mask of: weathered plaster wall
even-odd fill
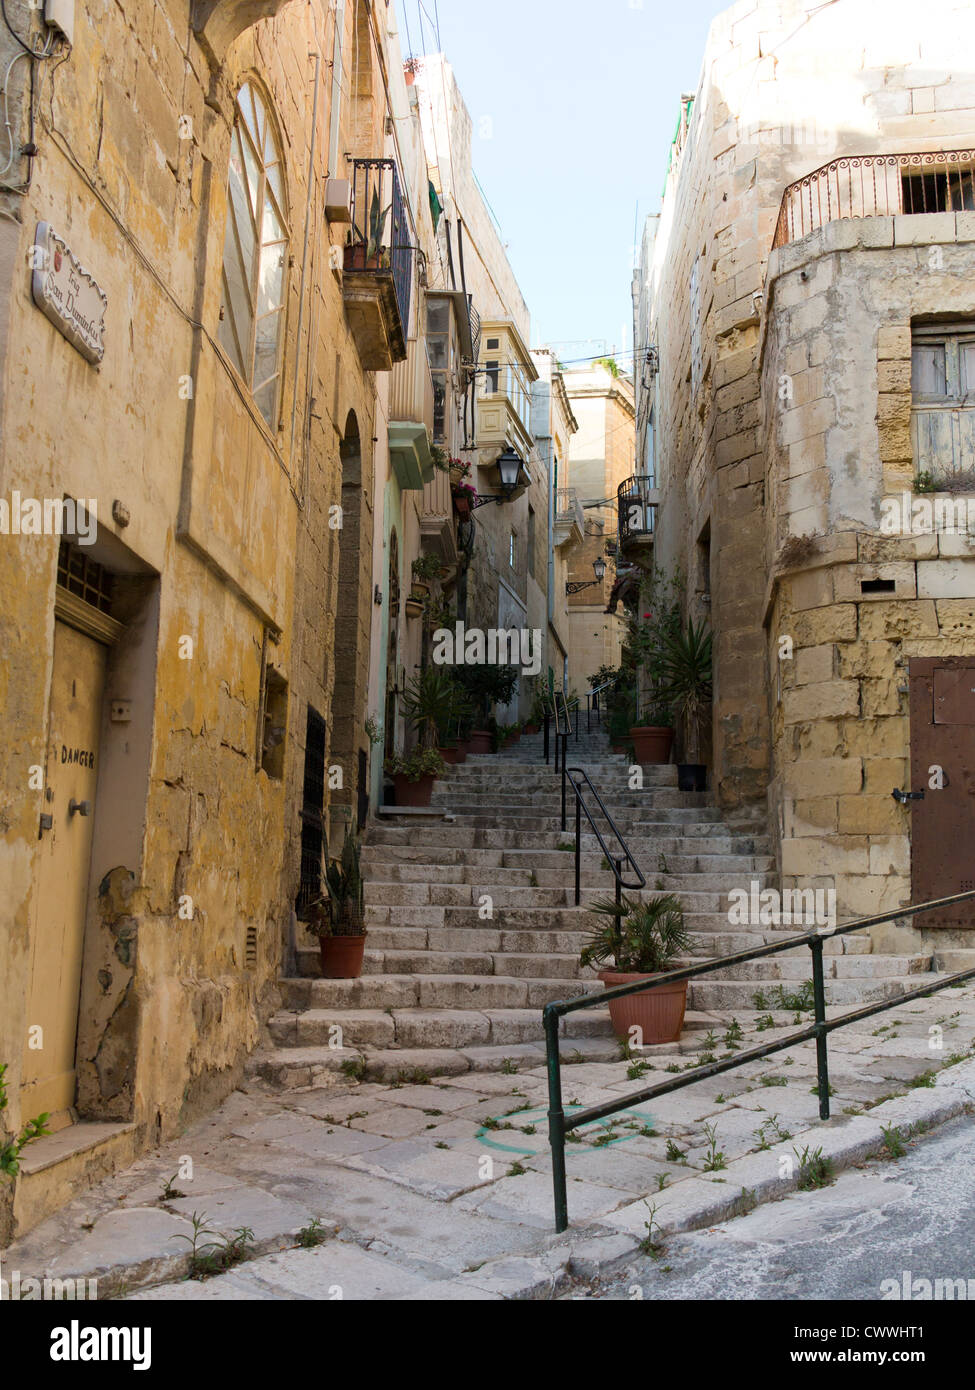
[[[975,559],[966,535],[884,535],[880,500],[911,492],[914,472],[911,435],[911,319],[975,314],[975,215],[963,214],[881,218],[836,223],[773,253],[769,265],[767,335],[762,369],[767,435],[768,662],[773,752],[770,801],[786,886],[835,886],[841,917],[889,910],[910,900],[910,812],[893,802],[891,788],[908,786],[910,741],[907,663],[911,657],[970,654],[975,650]],[[895,945],[924,935],[905,927],[876,932],[881,944]],[[789,560],[789,537],[815,537],[798,563]],[[894,583],[894,593],[862,593],[861,583],[878,579]],[[779,660],[781,638],[794,641],[793,658]]]

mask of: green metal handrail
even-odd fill
[[[975,977],[975,967],[887,1001],[861,1008],[829,1022],[825,1016],[825,986],[823,970],[823,945],[827,939],[926,912],[975,900],[975,890],[950,897],[939,899],[789,938],[786,942],[758,947],[657,976],[649,986],[645,981],[614,987],[601,993],[550,1003],[543,1010],[549,1097],[548,1121],[552,1160],[556,1232],[563,1232],[568,1225],[565,1159],[565,1136],[568,1132],[645,1101],[814,1039],[817,1046],[817,1087],[821,1120],[830,1119],[827,1039],[830,1032],[915,999],[919,999]],[[796,949],[805,944],[811,949],[815,1023],[784,1039],[745,1051],[732,1058],[703,1065],[680,1077],[631,1093],[624,1098],[592,1106],[567,1117],[563,1109],[559,1049],[559,1021],[564,1015],[588,1008],[605,1006],[606,1002],[705,975],[716,970]]]

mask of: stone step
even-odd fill
[[[369,868],[368,880],[372,884],[484,885],[488,880],[495,887],[559,887],[574,877],[574,854],[568,861],[564,858],[554,859],[550,867],[505,867],[458,863],[446,864],[388,861],[376,856],[364,857],[363,864]],[[667,873],[677,876],[705,874],[718,875],[746,875],[748,879],[771,872],[774,863],[768,855],[672,855],[666,857]],[[606,867],[602,855],[584,855],[580,866],[583,884],[601,883]]]
[[[463,975],[416,975],[396,976],[376,974],[363,976],[356,980],[292,979],[279,984],[287,1007],[293,1009],[324,1008],[377,1009],[417,1008],[476,1010],[517,1008],[541,1009],[548,1003],[598,991],[603,987],[595,977],[589,980],[534,977]]]
[[[718,1013],[726,1013],[744,1009],[763,1009],[755,1001],[755,995],[763,990],[768,994],[767,982],[717,980],[709,976],[707,980],[691,980],[689,987],[688,1000],[696,1010]],[[827,979],[825,987],[827,1006],[850,1006],[894,999],[910,989],[921,987],[926,981],[926,975],[905,978]],[[767,1002],[767,1008],[774,1013],[773,1005]]]
[[[273,1016],[268,1025],[273,1042],[280,1047],[332,1046],[346,1048],[452,1048],[544,1042],[541,1011],[533,1009],[507,1009],[465,1010],[438,1009],[352,1010],[317,1008],[301,1012],[283,1011]],[[611,1036],[609,1011],[595,1008],[565,1016],[562,1036],[573,1038]]]
[[[827,956],[824,952],[824,974],[826,978],[874,980],[912,976],[930,972],[932,959],[931,955],[896,956],[875,954],[836,954]],[[751,980],[759,988],[764,981],[799,981],[811,979],[811,957],[808,949],[800,947],[797,952],[748,962],[740,966],[720,968],[707,978],[715,980]]]

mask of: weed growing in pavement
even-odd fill
[[[704,1132],[708,1143],[708,1147],[703,1168],[705,1172],[719,1171],[725,1169],[727,1165],[725,1154],[717,1149],[717,1125],[705,1122],[703,1126]]]
[[[799,1173],[797,1183],[799,1190],[804,1191],[822,1188],[832,1184],[835,1180],[833,1161],[824,1155],[820,1146],[810,1154],[809,1146],[805,1146],[801,1153],[794,1146],[793,1151],[799,1163]]]

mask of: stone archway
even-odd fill
[[[363,756],[366,764],[366,788],[368,784],[369,741],[365,729],[372,603],[371,584],[371,541],[367,509],[364,505],[362,444],[358,420],[354,411],[349,412],[340,446],[342,473],[342,524],[339,534],[338,586],[334,630],[334,661],[335,677],[332,701],[331,763],[342,768],[343,786],[335,791],[333,805],[350,808],[346,814],[360,821],[363,815],[363,801],[359,795]]]

